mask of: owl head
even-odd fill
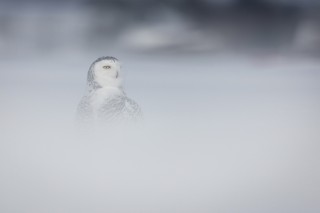
[[[91,89],[95,89],[107,87],[121,87],[122,82],[120,73],[121,67],[119,60],[114,57],[108,56],[104,56],[106,57],[101,57],[95,60],[91,65],[88,72],[88,84]]]

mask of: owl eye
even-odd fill
[[[104,69],[110,69],[112,67],[110,66],[103,66]]]

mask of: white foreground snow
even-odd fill
[[[320,112],[320,64],[309,59],[285,58],[258,59],[230,56],[167,57],[135,56],[118,53],[117,57],[122,61],[127,93],[139,103],[145,114],[144,124],[138,128],[119,132],[108,129],[90,135],[76,133],[73,122],[75,110],[85,88],[87,70],[94,59],[101,55],[85,55],[34,59],[30,57],[1,61],[0,84],[1,105],[0,164],[0,212],[33,213],[61,212],[82,213],[142,213],[171,213],[175,212],[206,213],[218,212],[229,213],[247,213],[320,212],[320,184],[319,148]]]

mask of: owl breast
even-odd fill
[[[92,96],[92,101],[91,101],[94,114],[95,120],[99,122],[120,121],[134,120],[138,120],[139,117],[141,117],[141,111],[138,105],[132,100],[127,97],[122,90],[116,88],[112,89],[108,88],[101,88],[95,92]]]

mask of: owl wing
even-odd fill
[[[81,100],[79,104],[77,109],[77,113],[76,118],[77,122],[82,123],[88,123],[92,122],[94,118],[93,114],[93,110],[91,104],[90,105],[90,100],[89,96],[84,96]]]
[[[123,112],[124,110],[124,116],[126,116],[130,119],[134,121],[136,121],[141,120],[143,116],[142,111],[139,105],[133,100],[127,97],[125,97],[125,106]]]
[[[142,118],[142,115],[141,110],[137,103],[125,96],[119,96],[106,100],[103,106],[99,111],[98,115],[98,119],[102,121],[136,121]]]

